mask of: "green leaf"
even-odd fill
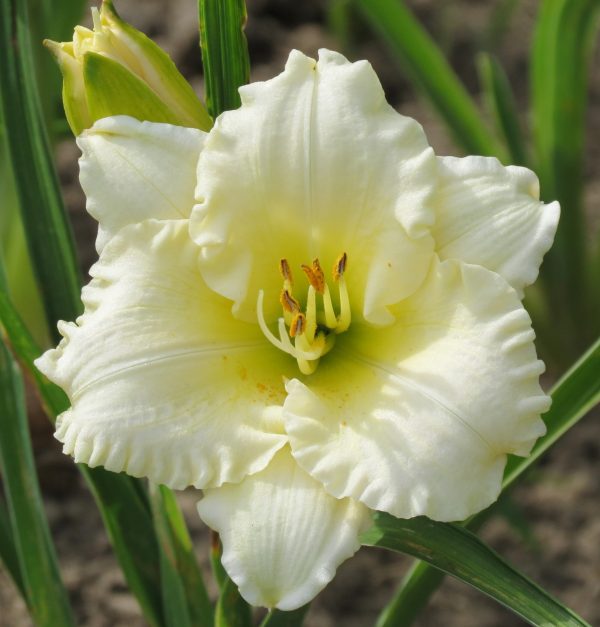
[[[494,136],[482,121],[481,115],[472,99],[446,60],[443,53],[401,0],[355,0],[358,6],[376,32],[380,34],[398,58],[414,83],[419,87],[445,122],[456,140],[469,154],[489,155],[496,156],[505,162],[505,154]]]
[[[392,599],[380,614],[376,623],[376,627],[406,627],[412,624],[444,579],[444,572],[433,567],[426,563],[419,560],[415,560],[401,582],[397,591]]]
[[[0,288],[0,327],[20,362],[32,377],[40,394],[41,400],[47,415],[53,420],[59,414],[66,410],[70,404],[64,391],[50,382],[33,364],[34,360],[40,356],[41,352],[9,298],[7,293]]]
[[[24,387],[20,372],[5,344],[0,341],[0,430],[2,434],[0,441],[0,467],[7,499],[12,532],[30,612],[36,625],[40,627],[49,627],[74,625],[67,594],[62,582],[40,494],[28,430]]]
[[[28,603],[27,594],[21,573],[8,511],[3,498],[0,502],[0,559],[6,570],[10,576],[25,602]]]
[[[504,561],[475,535],[458,525],[437,522],[421,517],[405,520],[395,518],[387,513],[377,513],[372,527],[361,536],[363,544],[381,547],[408,554],[428,562],[437,568],[473,586],[498,601],[533,625],[588,626],[584,621]]]
[[[525,145],[520,125],[514,98],[509,82],[502,68],[496,59],[488,54],[483,53],[478,56],[477,65],[486,104],[492,115],[498,132],[503,138],[508,148],[509,160],[512,164],[527,165],[528,161]]]
[[[240,107],[240,99],[237,89],[249,81],[249,63],[247,43],[243,30],[247,17],[246,9],[244,0],[199,0],[200,35],[204,72],[207,108],[211,116],[215,118],[224,111]]]
[[[542,276],[551,295],[554,318],[565,338],[563,353],[569,359],[578,353],[600,330],[600,318],[591,311],[589,293],[597,287],[591,282],[587,230],[582,204],[586,127],[586,112],[591,55],[600,17],[600,3],[596,0],[542,0],[539,10],[532,53],[531,78],[533,134],[542,197],[546,200],[558,200],[562,206],[561,218],[553,247],[546,257],[542,271]]]
[[[60,319],[74,319],[81,309],[79,276],[71,233],[64,209],[54,169],[41,110],[29,31],[28,3],[18,0],[0,0],[0,94],[9,148],[28,246],[42,294],[47,319],[56,339],[55,322]]]
[[[153,627],[159,627],[164,625],[161,597],[161,585],[159,565],[159,545],[155,532],[148,499],[138,480],[124,474],[115,474],[100,467],[90,468],[82,463],[78,465],[95,499],[113,548],[127,582],[132,592],[136,597],[147,621]]]
[[[219,587],[220,594],[216,609],[215,624],[216,627],[249,627],[251,623],[251,609],[248,603],[242,598],[236,585],[229,577],[223,566],[221,561],[222,555],[222,544],[218,533],[212,530],[210,532],[211,543],[210,546],[210,558],[213,575]]]
[[[228,576],[221,562],[222,554],[222,544],[218,533],[214,530],[210,530],[210,562],[213,576],[221,592],[227,582]]]
[[[194,555],[192,543],[185,522],[173,493],[168,487],[151,484],[150,490],[153,513],[161,548],[161,574],[164,612],[167,624],[171,627],[213,627],[213,610],[208,597],[200,569]]]
[[[530,456],[525,458],[517,457],[510,457],[504,474],[503,491],[509,488],[555,443],[573,426],[594,407],[600,403],[600,339],[598,339],[561,379],[554,387],[551,393],[553,401],[551,408],[544,416],[548,431],[535,445]],[[392,627],[409,625],[414,620],[443,579],[441,573],[424,562],[417,562],[406,575],[394,597],[379,619],[376,627]],[[493,506],[467,521],[467,527],[472,530],[476,529],[495,511]]]
[[[262,622],[260,627],[300,627],[303,623],[305,617],[309,609],[310,603],[292,611],[271,610]]]
[[[107,532],[128,584],[136,597],[149,624],[153,627],[160,627],[163,623],[158,541],[155,534],[149,503],[140,481],[124,474],[116,474],[100,468],[91,468],[79,463],[78,466],[95,498]],[[19,360],[35,381],[45,408],[52,421],[69,406],[69,402],[63,391],[45,378],[35,367],[33,362],[41,353],[5,293],[0,290],[0,323]]]
[[[216,609],[215,627],[252,627],[252,619],[250,606],[242,598],[236,585],[228,576],[222,588]]]

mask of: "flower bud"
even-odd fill
[[[78,135],[98,119],[113,115],[129,115],[139,119],[209,130],[212,125],[212,120],[190,85],[179,72],[170,58],[158,45],[119,17],[111,0],[104,0],[100,11],[92,8],[93,30],[80,26],[75,27],[73,41],[60,43],[48,40],[44,42],[58,61],[63,77],[63,102],[67,119],[74,134]]]

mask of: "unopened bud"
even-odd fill
[[[59,43],[48,40],[44,42],[57,59],[63,76],[63,102],[67,119],[74,134],[78,135],[98,119],[113,115],[129,115],[138,119],[209,130],[212,125],[212,120],[191,86],[179,72],[168,55],[154,42],[120,18],[115,10],[111,0],[104,0],[100,11],[92,9],[94,23],[93,30],[80,26],[75,27],[73,41]]]

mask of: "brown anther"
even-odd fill
[[[284,280],[289,282],[290,286],[293,284],[293,279],[291,269],[288,262],[286,258],[281,258],[279,264],[279,268],[281,275]]]
[[[289,292],[290,291],[283,289],[280,295],[280,302],[284,311],[291,313],[299,312],[300,306],[298,302]]]
[[[309,282],[319,294],[323,294],[325,289],[325,279],[324,274],[318,259],[314,259],[311,266],[304,265],[300,266],[307,276]]]
[[[333,269],[333,278],[336,282],[342,277],[345,272],[347,265],[347,255],[345,252],[341,255],[340,255],[334,264]]]
[[[291,322],[289,332],[292,338],[299,336],[303,334],[306,328],[306,319],[305,315],[301,312],[297,312],[294,316]]]

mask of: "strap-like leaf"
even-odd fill
[[[235,583],[228,577],[227,577],[223,585],[219,599],[217,604],[215,620],[215,627],[252,627],[252,622],[251,611],[250,607],[241,596]]]
[[[0,341],[0,436],[0,467],[7,499],[11,527],[29,609],[36,625],[40,627],[70,626],[74,624],[67,594],[62,582],[40,494],[28,430],[24,388],[20,372],[5,344]]]
[[[161,547],[161,573],[163,604],[165,611],[165,619],[168,627],[213,627],[213,610],[207,594],[201,572],[194,554],[191,540],[184,520],[173,492],[165,486],[151,485],[150,494],[155,524]]]
[[[25,602],[28,602],[26,590],[21,573],[9,516],[6,504],[3,499],[0,502],[0,560],[19,591]]]
[[[566,338],[562,353],[572,358],[600,331],[600,317],[590,309],[590,294],[596,287],[591,278],[586,222],[582,204],[586,129],[586,113],[591,55],[600,19],[600,3],[596,0],[543,0],[540,6],[534,38],[531,71],[533,137],[537,161],[536,170],[540,178],[542,197],[547,200],[559,200],[562,208],[556,239],[544,262],[542,276],[551,295],[555,322],[561,329],[561,336]]]
[[[375,31],[379,33],[399,59],[414,82],[427,97],[445,122],[458,143],[470,154],[491,155],[504,160],[504,152],[494,136],[482,121],[481,114],[466,90],[446,60],[443,53],[401,0],[354,0]]]
[[[487,106],[493,117],[497,129],[507,145],[510,164],[527,165],[528,161],[524,140],[520,125],[514,98],[507,76],[496,58],[483,52],[478,58],[477,64],[482,87]]]
[[[17,0],[0,0],[0,94],[8,142],[29,250],[42,294],[49,326],[56,335],[55,326],[59,319],[74,319],[80,310],[80,283],[70,229],[63,205],[46,134],[36,82],[36,69],[34,64],[30,39],[28,3]]]
[[[249,62],[247,44],[243,29],[247,16],[244,0],[199,0],[200,33],[205,83],[207,108],[211,116],[215,118],[224,111],[234,109],[240,106],[238,88],[249,81]]]
[[[533,625],[560,625],[564,627],[577,627],[588,626],[584,621],[508,564],[476,536],[459,525],[435,522],[423,517],[403,520],[384,513],[376,513],[373,527],[362,535],[363,544],[381,547],[408,554],[428,562],[437,568],[473,586],[498,601]]]

